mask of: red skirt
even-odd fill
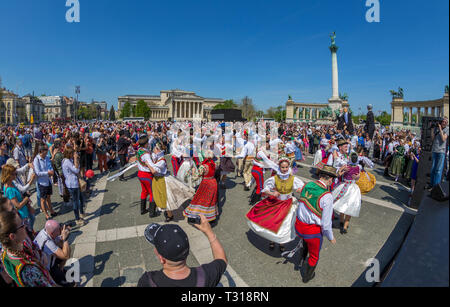
[[[203,214],[207,219],[209,221],[215,220],[218,214],[217,203],[218,195],[217,182],[215,178],[206,178],[208,179],[203,179],[200,185],[189,206],[183,211],[183,215],[186,216],[196,215]]]
[[[248,219],[257,225],[272,232],[277,233],[282,225],[285,219],[289,213],[292,205],[292,198],[283,201],[271,196],[258,203],[248,212],[247,217]]]

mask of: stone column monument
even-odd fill
[[[339,111],[342,105],[342,101],[339,96],[339,91],[338,70],[337,55],[337,51],[339,47],[336,45],[335,40],[336,36],[334,31],[330,36],[331,38],[331,46],[329,47],[331,52],[332,58],[332,96],[329,100],[329,105],[332,110],[334,114],[337,109]]]

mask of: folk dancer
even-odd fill
[[[304,185],[303,181],[292,174],[292,170],[290,167],[290,159],[283,155],[279,160],[277,174],[266,181],[262,193],[268,197],[256,204],[246,215],[249,228],[258,235],[270,241],[269,248],[273,250],[277,242],[282,253],[285,249],[284,244],[295,240],[295,233],[293,227],[295,220],[295,214],[297,207],[297,200],[291,195],[295,191],[299,192]]]
[[[198,176],[198,172],[197,163],[195,162],[194,151],[194,145],[191,143],[189,147],[183,152],[183,160],[182,164],[179,169],[176,177],[187,185],[191,188],[196,188],[200,183]]]
[[[335,187],[332,192],[334,202],[333,206],[334,210],[340,214],[340,230],[341,234],[346,234],[348,230],[348,227],[351,217],[359,217],[359,214],[361,206],[361,192],[359,187],[356,183],[360,177],[360,169],[361,167],[358,163],[358,154],[352,151],[350,160],[347,164],[339,169],[344,172],[342,178],[342,182]]]
[[[219,187],[222,189],[227,189],[225,184],[226,180],[228,174],[235,171],[235,166],[232,161],[231,155],[232,151],[232,144],[225,144],[225,135],[222,135],[220,143],[214,146],[214,153],[216,157],[220,157],[220,162],[219,166],[220,172],[220,180]]]
[[[262,195],[262,191],[264,187],[264,173],[266,169],[271,169],[277,171],[278,165],[274,162],[270,160],[270,152],[269,154],[270,146],[270,141],[266,139],[266,145],[265,149],[261,148],[257,153],[253,162],[252,175],[256,183],[256,187],[251,196],[250,205],[252,206],[261,200]]]
[[[243,135],[244,142],[244,146],[241,153],[237,156],[236,157],[237,159],[242,158],[244,159],[244,191],[249,191],[252,181],[252,172],[251,172],[253,165],[253,160],[255,157],[255,146],[252,142],[248,141],[248,134],[245,130],[244,133],[244,137]]]
[[[367,171],[366,172],[366,167],[372,169],[374,165],[374,163],[366,156],[365,155],[363,147],[359,147],[358,152],[359,158],[358,162],[361,166],[361,175],[359,179],[356,183],[359,187],[362,195],[372,191],[376,184],[376,177],[371,173]]]
[[[332,244],[336,244],[332,229],[333,197],[330,192],[330,188],[334,180],[338,175],[336,169],[331,166],[326,165],[319,171],[319,180],[314,182],[310,182],[305,185],[300,193],[299,203],[296,217],[295,228],[296,233],[303,241],[303,247],[301,253],[300,265],[302,266],[306,263],[302,279],[305,284],[315,277],[315,272],[319,259],[319,254],[321,249],[324,235]],[[309,253],[308,261],[305,261]]]
[[[171,160],[173,171],[174,176],[177,176],[178,171],[182,163],[182,160],[183,150],[180,143],[182,138],[178,138],[176,134],[172,136],[171,151],[172,155]],[[179,132],[178,136],[179,136],[183,133],[180,129]]]
[[[202,181],[189,206],[182,212],[185,217],[195,216],[200,214],[204,215],[209,222],[212,222],[216,220],[218,213],[217,203],[218,195],[217,182],[215,178],[216,165],[212,158],[213,158],[213,153],[210,149],[204,152],[205,158],[198,170],[199,176],[203,177]]]
[[[159,142],[155,145],[153,159],[152,163],[146,162],[147,165],[154,177],[152,181],[152,192],[154,200],[159,211],[164,211],[165,221],[169,222],[173,220],[173,211],[177,209],[187,200],[194,196],[194,190],[190,188],[182,182],[169,174],[166,161],[164,157],[164,150],[165,148],[163,144]],[[154,216],[155,212],[149,212]]]
[[[148,136],[144,134],[140,136],[138,143],[139,143],[139,148],[136,155],[138,171],[138,178],[141,185],[141,195],[140,199],[141,205],[141,215],[145,215],[148,211],[151,218],[156,216],[156,203],[154,202],[152,190],[152,181],[154,176],[149,167],[147,163],[151,165],[153,162],[151,153],[148,149],[148,145],[149,141]],[[146,205],[147,197],[149,197],[149,208],[147,211]]]

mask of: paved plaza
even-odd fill
[[[157,270],[161,268],[151,246],[143,237],[145,227],[151,222],[163,223],[163,215],[153,219],[140,215],[140,185],[137,178],[137,169],[133,169],[125,174],[126,181],[107,182],[105,177],[96,176],[92,194],[87,203],[87,224],[80,228],[74,227],[70,236],[71,256],[80,260],[82,279],[81,285],[89,287],[134,287],[145,270]],[[378,258],[382,271],[394,255],[405,236],[417,212],[405,206],[408,200],[408,187],[383,176],[384,168],[377,166],[371,172],[377,177],[377,184],[374,190],[364,196],[359,218],[353,218],[350,223],[349,234],[341,235],[338,228],[339,220],[334,221],[334,233],[338,244],[333,246],[328,240],[324,240],[316,273],[316,277],[305,286],[311,287],[324,286],[338,287],[359,286],[373,286],[365,280],[366,261],[371,258]],[[268,249],[269,242],[257,236],[248,229],[245,215],[250,209],[248,202],[250,193],[243,190],[243,178],[235,179],[233,173],[228,181],[226,190],[220,190],[219,199],[219,218],[214,230],[224,247],[229,263],[220,285],[226,287],[303,287],[298,266],[298,259],[285,259],[277,248],[272,251]],[[175,223],[179,224],[189,236],[191,250],[187,261],[189,266],[196,266],[213,260],[208,241],[200,231],[189,225],[184,220],[181,207],[175,214]],[[70,207],[64,206],[59,195],[53,195],[55,210],[61,214],[56,219],[60,222],[73,222],[74,215]],[[312,158],[308,157],[301,165],[296,175],[305,181],[317,179],[311,171]],[[41,229],[45,223],[43,214],[38,214],[35,229]],[[293,248],[298,244],[297,240],[287,245],[287,251]],[[53,194],[57,194],[56,186]],[[170,158],[168,164],[171,169]]]

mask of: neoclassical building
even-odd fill
[[[0,110],[4,112],[0,117],[1,119],[1,123],[8,124],[12,124],[14,125],[19,123],[26,122],[26,117],[25,104],[24,100],[19,97],[19,95],[5,89],[0,89],[2,92],[2,99],[1,103]]]
[[[154,121],[171,120],[177,121],[199,119],[210,120],[211,116],[211,111],[216,105],[224,102],[224,99],[214,98],[206,98],[199,96],[194,92],[186,91],[177,89],[173,90],[165,90],[161,91],[159,96],[139,95],[129,95],[118,97],[118,115],[127,101],[133,106],[136,106],[138,101],[142,100],[146,102],[151,111],[150,120]]]
[[[416,127],[420,131],[422,115],[423,116],[443,117],[444,116],[449,117],[449,94],[446,90],[442,98],[425,101],[406,101],[402,98],[393,98],[391,105],[391,126],[401,128],[405,127],[410,128]]]

